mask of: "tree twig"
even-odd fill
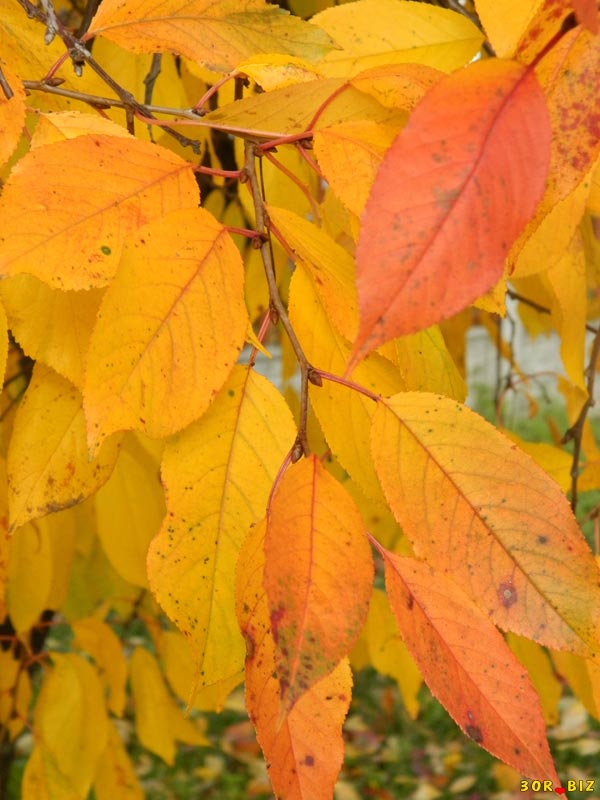
[[[583,432],[584,426],[590,407],[594,405],[594,391],[597,366],[600,355],[600,328],[596,333],[593,343],[588,366],[588,374],[587,387],[588,397],[575,423],[565,433],[562,440],[563,445],[573,440],[574,444],[571,472],[571,508],[575,514],[578,500],[578,482]]]

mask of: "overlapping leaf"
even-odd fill
[[[121,0],[107,0],[98,10],[89,29],[89,36],[104,36],[124,48],[139,53],[149,53],[173,51],[214,70],[229,71],[245,58],[260,53],[286,53],[310,60],[319,60],[331,47],[330,39],[322,30],[262,0],[225,0],[218,3],[208,0],[140,0],[125,2]]]
[[[550,150],[550,129],[543,96],[533,73],[513,62],[484,60],[439,81],[418,104],[407,125],[385,155],[366,206],[357,252],[357,275],[361,325],[353,356],[354,362],[374,347],[396,336],[422,329],[459,311],[499,281],[510,246],[534,212],[543,192]]]
[[[460,584],[482,610],[502,627],[557,649],[566,649],[586,654],[597,651],[597,629],[600,606],[600,575],[593,557],[577,525],[567,501],[557,485],[532,460],[485,421],[467,408],[447,399],[428,394],[405,393],[378,405],[372,429],[372,449],[375,466],[392,509],[418,554]]]
[[[331,797],[343,759],[344,745],[341,728],[350,704],[352,685],[352,676],[346,659],[342,660],[332,671],[304,693],[290,710],[282,709],[279,682],[274,674],[276,667],[276,648],[271,631],[268,600],[263,585],[265,559],[264,542],[267,524],[265,520],[254,527],[244,543],[239,560],[236,584],[237,614],[246,643],[246,704],[265,758],[275,793],[287,800],[327,799]]]
[[[2,130],[2,136],[0,140],[0,166],[6,162],[16,147],[22,132],[25,120],[25,91],[21,82],[11,68],[6,65],[0,56],[0,67],[4,76],[5,82],[12,94],[10,98],[6,97],[4,90],[0,89],[0,130]]]
[[[313,455],[297,464],[285,473],[270,501],[265,539],[265,566],[264,585],[268,597],[271,629],[276,649],[276,670],[283,706],[288,712],[303,694],[325,676],[349,653],[366,619],[373,578],[373,564],[362,518],[352,499]]]
[[[77,290],[106,285],[114,275],[126,235],[148,222],[172,211],[197,206],[198,190],[190,164],[166,149],[130,138],[101,135],[88,135],[36,148],[25,155],[13,169],[0,197],[0,212],[3,222],[0,238],[0,275],[31,274],[57,288]],[[75,164],[86,165],[83,173],[72,168]]]
[[[483,747],[525,775],[538,779],[550,778],[558,782],[545,734],[545,725],[539,700],[527,674],[486,614],[471,601],[453,581],[429,565],[384,551],[386,583],[389,600],[403,638],[431,690],[467,735]]]
[[[168,514],[159,533],[152,543],[148,559],[149,583],[161,605],[191,642],[197,672],[196,684],[199,689],[224,680],[221,701],[239,678],[243,665],[243,643],[235,620],[234,571],[239,549],[249,527],[263,516],[274,477],[294,441],[295,430],[290,413],[282,397],[268,381],[248,369],[237,367],[203,418],[179,435],[166,447],[162,468],[162,478],[166,490]]]
[[[188,209],[162,218],[144,228],[127,242],[118,274],[104,296],[90,344],[84,393],[84,401],[90,446],[95,449],[103,439],[114,431],[131,428],[143,431],[152,437],[163,437],[174,433],[201,416],[231,371],[245,339],[247,320],[243,291],[243,267],[239,252],[225,228],[204,209]]]

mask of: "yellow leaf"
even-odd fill
[[[29,674],[26,670],[21,670],[18,678],[14,703],[14,713],[7,725],[11,741],[15,741],[16,739],[26,726],[29,718],[29,712],[33,696],[33,691]]]
[[[22,800],[59,800],[81,800],[81,796],[73,786],[69,779],[61,773],[55,761],[43,746],[38,743],[34,747],[32,752],[25,766],[21,789]]]
[[[321,229],[295,213],[267,204],[267,212],[274,227],[283,237],[289,247],[299,259],[305,269],[309,272],[321,298],[328,315],[339,332],[348,339],[353,339],[356,334],[358,326],[358,308],[356,292],[354,262],[352,256]]]
[[[365,632],[367,638],[370,660],[374,668],[382,674],[390,676],[397,682],[405,707],[411,719],[416,719],[420,707],[418,693],[423,681],[421,674],[398,632],[398,627],[390,609],[385,593],[381,590],[375,588],[371,599]]]
[[[321,387],[310,387],[311,403],[329,446],[342,465],[367,496],[376,500],[382,505],[385,501],[370,457],[369,438],[370,421],[375,411],[375,402],[360,393],[325,379]],[[303,269],[295,271],[290,287],[289,315],[309,362],[335,375],[343,375],[351,349],[349,342],[337,333],[320,297],[317,293],[312,278]],[[353,380],[372,391],[390,395],[401,389],[401,379],[396,368],[376,352],[359,364],[353,375]],[[352,299],[342,294],[337,300],[351,307]]]
[[[198,745],[203,745],[207,743],[201,731],[191,721],[184,718],[183,713],[168,691],[156,660],[148,651],[141,647],[136,647],[130,660],[130,678],[134,704],[136,733],[142,745],[163,759],[167,764],[172,765],[175,757],[175,739]]]
[[[8,356],[8,322],[5,308],[0,302],[0,386],[3,386]]]
[[[22,348],[32,358],[42,362],[66,378],[78,388],[82,389],[86,351],[102,296],[102,290],[74,291],[62,291],[51,287],[30,275],[23,274],[0,281],[0,295],[6,309],[11,332]]]
[[[404,391],[418,391],[442,394],[462,402],[466,399],[467,386],[448,350],[438,326],[433,326],[422,331],[394,339],[380,348],[379,352],[396,365],[402,379]]]
[[[530,442],[522,439],[511,431],[505,430],[503,435],[518,444],[519,448],[529,455],[560,487],[563,492],[567,493],[571,487],[571,481],[572,455],[568,452],[553,445],[543,442]]]
[[[118,717],[123,715],[126,700],[125,687],[127,676],[127,667],[121,643],[113,630],[106,624],[96,617],[89,617],[72,623],[72,628],[75,638],[75,644],[92,657],[96,663],[102,681],[108,690],[108,709]]]
[[[277,88],[282,88],[293,84],[313,81],[320,77],[318,69],[303,59],[290,56],[274,54],[255,55],[240,62],[237,66],[238,71],[245,74],[257,83],[265,91],[270,91]]]
[[[46,600],[46,608],[56,610],[61,609],[68,593],[72,567],[76,550],[76,542],[78,534],[76,509],[72,508],[49,515],[40,521],[47,530],[50,545],[52,568],[52,578],[50,590]]]
[[[96,800],[144,800],[145,794],[137,778],[134,766],[114,724],[110,723],[107,745],[99,760],[93,787]]]
[[[314,141],[316,154],[322,171],[333,190],[352,213],[360,216],[363,210],[377,172],[384,154],[398,133],[398,126],[385,125],[368,120],[354,121],[319,129],[315,134]]]
[[[216,71],[232,70],[243,59],[259,53],[286,53],[310,60],[319,60],[330,48],[330,40],[320,29],[260,0],[222,0],[217,4],[209,0],[172,0],[166,4],[160,0],[135,0],[124,5],[117,0],[110,0],[97,11],[90,27],[88,37],[101,35],[136,53],[149,53],[173,51]]]
[[[9,507],[12,530],[28,521],[76,504],[92,493],[108,479],[117,457],[118,445],[116,441],[108,442],[94,461],[88,461],[84,418],[81,396],[76,387],[39,362],[35,367],[30,383],[17,412],[8,457]]]
[[[0,66],[7,85],[12,93],[12,97],[7,98],[4,90],[0,90],[0,129],[2,133],[0,140],[0,165],[6,163],[16,147],[21,135],[25,121],[25,91],[21,81],[10,66],[5,63],[0,55]]]
[[[387,64],[362,71],[350,80],[350,84],[356,88],[372,96],[385,107],[411,110],[429,89],[445,74],[441,71],[421,64],[407,63]]]
[[[96,494],[95,503],[98,534],[105,552],[116,571],[131,584],[147,589],[146,561],[149,544],[159,529],[165,512],[165,506],[159,480],[159,460],[152,457],[132,433],[125,437],[113,472],[109,480]]]
[[[111,120],[101,116],[74,111],[41,113],[31,141],[31,149],[82,136],[93,134],[121,137],[130,141],[134,139],[126,129]]]
[[[325,469],[314,455],[290,467],[280,480],[270,500],[264,546],[265,554],[264,585],[268,600],[271,630],[275,643],[276,674],[280,685],[281,710],[287,714],[304,693],[332,671],[351,650],[365,622],[373,580],[373,563],[364,523],[358,509],[344,489]]]
[[[165,611],[191,642],[196,670],[195,689],[223,681],[229,686],[236,682],[243,666],[243,643],[235,616],[234,583],[235,564],[242,541],[249,527],[263,515],[274,478],[295,437],[295,429],[289,410],[280,394],[266,379],[238,365],[204,417],[167,444],[162,465],[162,477],[166,493],[168,514],[158,535],[151,545],[148,557],[148,575],[152,590]]]
[[[536,643],[512,634],[507,634],[506,638],[507,642],[521,663],[527,668],[531,680],[540,699],[545,721],[547,726],[556,725],[559,719],[558,705],[562,692],[562,687],[555,674],[548,656],[544,650]]]
[[[47,601],[52,585],[52,566],[49,533],[45,520],[39,520],[24,526],[15,532],[10,540],[7,584],[6,589],[6,608],[16,632],[24,632],[34,625],[47,605]]]
[[[118,274],[104,296],[90,344],[84,396],[90,448],[94,451],[105,437],[118,430],[133,428],[158,438],[173,434],[201,416],[229,374],[243,345],[247,324],[243,290],[243,265],[238,251],[226,229],[203,209],[189,209],[162,218],[145,227],[127,242]]]
[[[416,554],[451,576],[499,626],[552,647],[588,654],[597,650],[596,633],[600,603],[598,568],[563,493],[547,474],[491,425],[469,409],[441,396],[410,392],[379,403],[373,420],[372,451],[376,468],[392,510],[415,549]]]
[[[600,666],[590,659],[572,653],[552,652],[552,659],[559,675],[567,680],[568,684],[587,710],[596,720],[600,720]]]
[[[13,710],[13,694],[15,690],[20,670],[20,660],[15,658],[12,649],[8,650],[0,649],[0,725],[5,726],[11,717]]]
[[[0,199],[0,213],[3,219],[3,230],[0,239],[0,272],[3,276],[28,273],[59,289],[87,289],[108,284],[118,265],[126,235],[150,221],[177,209],[192,208],[198,204],[198,190],[190,164],[167,150],[152,144],[122,137],[93,134],[38,147],[25,155],[11,172]],[[85,164],[85,180],[72,171],[73,164]]]
[[[225,130],[262,139],[271,139],[306,131],[313,122],[318,111],[324,106],[324,110],[319,115],[314,127],[318,129],[346,121],[366,119],[376,122],[393,122],[399,118],[398,112],[385,108],[373,98],[349,85],[343,78],[328,78],[290,86],[251,96],[213,111],[203,117],[203,121]],[[268,196],[271,202],[278,203]]]
[[[423,64],[448,72],[468,63],[479,50],[484,37],[474,24],[462,15],[449,10],[414,2],[400,2],[396,0],[358,0],[360,1],[330,8],[314,16],[313,22],[325,30],[339,47],[325,56],[321,69],[331,75],[352,76],[367,68],[384,64],[409,62]]]
[[[476,9],[491,44],[496,54],[502,58],[510,57],[514,52],[523,34],[544,0],[475,0]]]
[[[50,762],[52,768],[79,799],[87,796],[96,772],[99,759],[106,746],[108,738],[108,723],[102,685],[95,670],[84,658],[72,653],[64,654],[54,653],[52,657],[55,666],[45,674],[34,712],[34,730],[39,738],[43,762]],[[63,797],[52,788],[49,793],[50,797]]]

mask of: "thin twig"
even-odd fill
[[[510,288],[507,288],[507,294],[510,298],[518,301],[530,307],[540,313],[551,315],[552,310],[540,304],[535,301],[524,296]],[[596,334],[598,330],[592,325],[588,323],[586,325],[586,330],[591,333]]]
[[[575,514],[578,500],[578,482],[583,432],[584,426],[590,407],[594,405],[594,394],[595,380],[598,360],[600,356],[600,330],[598,330],[594,338],[588,366],[588,374],[587,387],[588,397],[575,423],[566,432],[562,440],[563,445],[573,440],[574,444],[571,472],[571,508]]]
[[[161,71],[162,59],[162,54],[158,53],[155,53],[152,58],[151,65],[149,71],[144,78],[143,82],[145,86],[144,99],[144,104],[146,108],[151,104],[155,85]],[[154,141],[154,134],[152,125],[148,124],[148,130],[151,141]]]
[[[287,310],[279,293],[270,243],[268,222],[255,162],[257,146],[248,140],[245,144],[245,162],[244,171],[253,201],[257,233],[264,238],[260,247],[270,296],[271,319],[275,322],[280,320],[290,341],[300,368],[301,380],[301,408],[297,439],[291,454],[292,462],[296,461],[303,455],[308,456],[310,452],[307,436],[308,396],[308,382],[314,371],[305,355],[287,314]]]
[[[0,85],[6,98],[6,100],[10,100],[14,95],[14,93],[0,67]]]

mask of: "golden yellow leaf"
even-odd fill
[[[4,164],[9,158],[15,149],[21,135],[25,121],[25,91],[20,80],[11,67],[6,64],[4,60],[0,55],[0,66],[7,85],[12,93],[11,97],[7,98],[4,90],[0,89],[0,129],[2,133],[0,140],[0,165]]]
[[[52,514],[44,518],[42,524],[48,531],[52,565],[52,577],[50,589],[46,601],[46,608],[57,610],[61,609],[68,594],[72,568],[76,551],[76,543],[79,532],[77,525],[77,516],[75,507]]]
[[[399,119],[399,113],[385,108],[372,97],[356,89],[341,78],[329,78],[290,86],[248,97],[210,112],[202,120],[224,130],[262,139],[271,139],[306,131],[313,122],[321,106],[325,106],[314,125],[317,129],[346,121],[366,119],[376,122],[393,122]]]
[[[75,387],[48,367],[38,362],[35,367],[29,386],[18,409],[7,460],[9,495],[9,511],[12,530],[28,521],[76,504],[95,492],[109,477],[117,457],[119,443],[115,440],[107,443],[96,459],[89,461],[87,452],[85,426],[81,395]]]
[[[268,600],[271,630],[275,643],[276,674],[280,687],[281,710],[287,714],[304,693],[332,671],[350,651],[364,624],[372,591],[373,563],[364,523],[358,509],[340,483],[326,470],[314,455],[289,467],[279,482],[270,500],[264,546],[265,554],[264,585]]]
[[[77,798],[87,797],[96,772],[98,761],[107,744],[108,736],[108,720],[102,686],[97,673],[90,663],[80,656],[72,653],[62,654],[53,652],[52,659],[54,666],[45,675],[34,712],[34,730],[40,742],[42,759],[45,764],[51,764],[51,770],[56,772]],[[56,793],[57,787],[51,785],[49,793],[51,798],[72,795]]]
[[[371,664],[379,672],[396,680],[406,709],[411,719],[416,719],[420,707],[418,693],[423,681],[421,674],[399,633],[397,624],[390,609],[385,593],[381,590],[374,589],[370,604],[365,630]]]
[[[9,571],[11,540],[8,529],[9,528],[8,511],[6,461],[0,454],[0,618],[6,617],[6,593]]]
[[[11,717],[13,710],[13,694],[16,690],[16,686],[20,671],[20,660],[15,657],[12,649],[8,650],[0,649],[0,725],[6,726]]]
[[[160,461],[152,457],[133,434],[126,434],[115,467],[110,478],[96,494],[95,503],[98,535],[104,550],[115,570],[128,582],[137,586],[147,588],[146,561],[149,544],[159,529],[165,513],[165,506],[159,479]]]
[[[566,679],[573,692],[581,701],[587,710],[596,720],[600,720],[600,665],[589,659],[572,653],[558,652],[551,652],[552,660],[559,675]]]
[[[310,387],[311,404],[332,452],[367,496],[383,504],[385,500],[370,457],[369,440],[370,421],[375,411],[375,403],[364,395],[333,382],[324,379],[322,387]],[[351,348],[349,341],[338,334],[315,287],[312,276],[301,269],[295,271],[290,287],[289,316],[307,357],[312,364],[335,375],[342,375],[347,364]],[[393,365],[377,353],[373,353],[360,363],[351,378],[371,391],[392,394],[401,389],[401,377]],[[346,302],[350,308],[352,301],[347,294],[338,297],[338,301]]]
[[[107,745],[99,760],[93,786],[95,800],[144,800],[145,794],[137,778],[134,766],[114,724],[110,722],[109,727],[109,732]]]
[[[204,711],[221,711],[229,694],[237,685],[243,681],[243,670],[194,692],[193,688],[197,682],[196,668],[193,657],[193,650],[190,642],[179,631],[164,631],[161,637],[159,650],[160,662],[170,687],[180,700],[190,707]]]
[[[490,424],[464,406],[441,396],[410,392],[379,403],[373,420],[372,451],[376,468],[392,510],[419,555],[454,579],[499,626],[557,649],[565,649],[589,655],[598,649],[596,634],[600,604],[598,568],[563,493],[547,474]]]
[[[3,386],[8,356],[8,323],[7,316],[4,305],[0,301],[0,386]]]
[[[478,51],[483,41],[483,34],[464,16],[452,11],[420,3],[394,0],[360,0],[356,2],[329,8],[315,16],[313,21],[327,32],[340,48],[329,52],[321,65],[321,69],[331,75],[352,76],[367,68],[385,64],[406,62],[424,64],[448,72],[468,63]]]
[[[159,0],[138,0],[124,4],[118,0],[110,0],[100,7],[91,24],[88,36],[103,36],[136,53],[149,53],[173,51],[216,71],[232,70],[241,60],[258,53],[286,53],[310,60],[318,60],[331,48],[330,40],[322,30],[260,0],[222,0],[217,4],[209,0],[171,0],[165,4]]]
[[[223,690],[235,684],[243,667],[243,643],[235,615],[234,582],[235,566],[240,546],[249,527],[263,516],[274,478],[295,437],[295,429],[289,410],[279,392],[264,378],[238,365],[206,414],[167,445],[162,463],[162,477],[165,488],[168,512],[161,529],[151,545],[148,557],[148,575],[152,590],[165,611],[190,641],[196,668],[195,688],[202,688],[224,680]]]
[[[265,557],[263,545],[267,520],[263,520],[250,531],[243,545],[236,575],[237,615],[247,644],[246,667],[246,705],[266,760],[270,778],[276,794],[289,800],[304,800],[309,797],[331,797],[343,758],[344,744],[341,728],[351,700],[352,678],[347,659],[343,659],[332,672],[301,696],[289,713],[282,714],[279,682],[275,676],[275,643],[271,632],[268,603],[263,584]]]
[[[487,36],[496,54],[501,58],[510,57],[514,52],[522,36],[538,9],[542,4],[543,0],[475,0],[476,10],[483,25]]]
[[[507,643],[523,665],[527,668],[531,680],[536,690],[540,700],[545,721],[547,726],[556,725],[559,719],[558,705],[562,692],[562,687],[555,674],[548,656],[541,646],[527,639],[509,633],[506,637]]]
[[[39,118],[31,142],[32,149],[52,144],[57,142],[92,134],[115,136],[130,140],[134,139],[126,129],[106,117],[74,111],[53,112],[39,113]]]
[[[321,169],[333,190],[352,213],[361,216],[376,174],[384,154],[398,133],[399,127],[378,123],[368,120],[361,121],[347,122],[321,129],[315,133],[314,142],[315,150]]]
[[[14,711],[7,723],[7,727],[11,741],[15,741],[16,739],[26,726],[29,718],[30,708],[33,696],[33,691],[31,683],[31,679],[27,671],[21,670],[17,681],[15,698],[14,699]]]
[[[48,527],[43,520],[38,520],[17,530],[11,537],[8,554],[8,571],[6,589],[6,609],[17,632],[24,632],[34,625],[47,605],[47,601],[52,585],[52,569],[51,550]]]
[[[423,64],[405,63],[398,64],[386,64],[363,71],[351,78],[350,84],[356,88],[372,96],[385,107],[411,110],[423,96],[445,73]]]
[[[275,54],[262,55],[258,54],[244,60],[237,65],[238,71],[248,76],[266,91],[270,91],[277,88],[283,88],[289,85],[313,81],[320,77],[319,69],[307,61],[297,57]]]
[[[36,743],[25,765],[21,789],[21,800],[54,800],[59,797],[63,800],[81,800],[81,796],[66,777],[62,774],[55,760],[43,745]]]
[[[11,332],[22,348],[32,358],[42,362],[66,378],[78,388],[82,389],[86,352],[102,296],[102,290],[96,289],[85,291],[62,291],[51,287],[30,275],[22,274],[0,281],[0,295],[6,309]]]
[[[90,448],[94,451],[111,432],[130,428],[141,430],[151,437],[163,437],[173,434],[201,416],[230,373],[244,343],[247,321],[243,290],[243,266],[240,255],[227,230],[203,209],[190,209],[161,218],[148,225],[127,242],[118,274],[104,296],[90,344],[84,398]]]
[[[183,713],[170,694],[165,684],[159,667],[154,657],[142,647],[136,647],[130,660],[130,677],[135,713],[135,724],[137,737],[143,746],[163,759],[167,764],[172,765],[175,757],[175,740],[184,741],[190,744],[205,745],[207,741],[201,731],[191,720],[184,718]]]
[[[0,241],[0,272],[4,277],[27,272],[59,289],[87,289],[107,284],[115,273],[127,234],[135,231],[148,222],[176,210],[193,208],[198,202],[198,188],[190,165],[166,149],[144,142],[111,135],[91,134],[53,143],[30,151],[18,163],[12,171],[0,197],[0,213],[4,219]],[[73,164],[85,164],[85,179],[71,169]]]
[[[467,386],[448,350],[438,326],[433,326],[422,331],[397,338],[387,343],[380,348],[379,352],[395,364],[402,378],[404,391],[421,391],[442,394],[462,402],[466,399]]]
[[[102,681],[108,691],[107,707],[116,716],[122,717],[124,711],[126,698],[125,687],[127,676],[127,665],[123,651],[123,647],[113,629],[96,617],[89,617],[73,622],[71,626],[75,637],[75,644],[94,659]]]
[[[511,431],[505,430],[503,434],[513,441],[539,465],[559,486],[565,494],[571,487],[572,454],[560,448],[545,442],[532,442],[524,440]]]

